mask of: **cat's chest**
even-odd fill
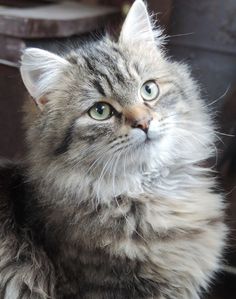
[[[68,227],[66,234],[66,241],[61,243],[60,255],[60,259],[65,261],[65,265],[75,273],[90,263],[98,270],[100,267],[104,269],[105,265],[117,260],[119,264],[123,264],[122,269],[128,269],[125,271],[129,273],[138,274],[134,271],[133,264],[139,264],[139,270],[140,272],[143,264],[147,265],[151,260],[155,260],[157,252],[158,243],[168,240],[170,234],[175,234],[174,222],[167,207],[161,205],[161,202],[147,195],[137,200],[125,197],[121,197],[114,199],[114,205],[107,207],[101,207],[92,212],[84,211],[80,211],[81,215],[77,215],[78,222]],[[126,266],[127,259],[131,261],[128,268]],[[116,267],[118,265],[112,264]]]
[[[71,247],[72,251],[75,246],[89,248],[98,248],[111,255],[134,259],[143,260],[146,254],[151,255],[156,243],[178,235],[181,230],[177,229],[183,225],[181,215],[176,216],[179,208],[174,204],[165,200],[147,194],[135,199],[127,196],[119,197],[113,199],[113,204],[108,206],[100,206],[93,210],[88,207],[75,212],[74,219],[71,217],[71,224],[65,228],[66,242],[64,246],[66,250]]]
[[[66,239],[61,244],[58,256],[54,257],[54,264],[59,268],[55,271],[60,274],[58,278],[58,292],[66,295],[61,299],[70,298],[76,298],[77,293],[82,298],[133,298],[137,299],[146,298],[159,298],[158,293],[165,280],[170,276],[178,270],[180,265],[185,272],[188,267],[186,260],[186,254],[190,256],[191,252],[185,252],[188,245],[192,248],[196,248],[201,231],[197,226],[197,216],[186,219],[184,213],[186,206],[182,203],[165,199],[151,197],[147,195],[140,198],[116,198],[113,206],[105,207],[98,207],[93,213],[88,207],[76,212],[76,221],[72,219],[74,223],[69,226],[66,235]]]
[[[67,257],[59,262],[60,266],[57,270],[58,276],[57,291],[61,299],[70,298],[92,298],[123,298],[142,299],[159,294],[159,282],[145,276],[145,269],[150,267],[147,264],[137,259],[131,259],[124,256],[112,256],[102,249],[90,250],[91,249],[78,248],[76,251],[75,248],[67,248]]]

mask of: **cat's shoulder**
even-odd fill
[[[24,163],[12,161],[5,159],[0,159],[0,221],[7,217],[12,217],[17,218],[20,214],[22,212],[25,200],[25,196],[26,192],[25,187],[25,168],[23,164]]]
[[[10,196],[15,192],[13,191],[17,189],[24,184],[24,172],[25,172],[23,164],[24,163],[12,161],[5,159],[1,159],[0,157],[0,199],[2,199]]]

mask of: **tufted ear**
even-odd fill
[[[60,82],[58,82],[59,75],[61,74],[65,67],[69,62],[63,58],[57,55],[41,49],[33,48],[27,48],[24,52],[21,58],[21,65],[20,70],[23,81],[27,89],[30,94],[35,100],[37,104],[42,111],[45,103],[47,102],[46,95],[57,87]]]
[[[122,28],[119,40],[122,43],[130,44],[131,43],[150,43],[156,45],[161,44],[161,40],[162,30],[157,28],[158,29],[153,29],[152,22],[147,10],[146,6],[142,0],[136,0],[131,7],[126,18]]]

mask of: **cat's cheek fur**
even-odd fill
[[[137,146],[145,142],[146,138],[146,135],[142,130],[138,129],[131,129],[129,135],[130,138],[132,143]]]

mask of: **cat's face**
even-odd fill
[[[140,164],[150,158],[151,151],[157,149],[165,135],[164,120],[175,115],[178,109],[174,83],[168,82],[167,77],[171,71],[170,67],[155,49],[145,53],[141,48],[137,53],[122,46],[106,40],[86,47],[92,47],[84,51],[79,50],[68,56],[71,66],[68,68],[64,86],[61,86],[60,93],[68,93],[61,98],[57,100],[57,108],[54,100],[48,101],[54,104],[50,109],[51,113],[56,109],[62,109],[68,123],[63,126],[63,134],[54,152],[56,156],[69,156],[74,160],[83,159],[83,163],[89,165],[94,162],[94,166],[102,166],[110,159],[110,166],[118,161],[122,164],[126,158],[126,166],[131,167],[130,163]],[[62,120],[56,117],[60,121],[57,125],[61,134],[60,124]],[[180,107],[180,113],[185,113],[184,107]],[[165,97],[168,92],[172,96]],[[153,51],[151,57],[149,52]]]
[[[52,163],[66,167],[86,171],[86,173],[98,173],[99,177],[109,175],[116,169],[118,174],[132,173],[132,169],[137,171],[144,167],[154,167],[178,161],[197,160],[201,159],[203,144],[207,141],[200,138],[206,133],[205,127],[201,128],[201,124],[207,125],[207,119],[202,108],[197,89],[190,76],[186,67],[169,61],[165,57],[157,40],[155,35],[160,35],[159,31],[153,31],[144,3],[138,0],[133,6],[123,26],[119,41],[115,43],[107,39],[87,44],[80,48],[76,49],[63,58],[51,53],[37,49],[27,49],[22,59],[21,73],[26,86],[42,111],[36,122],[31,134],[33,143],[37,142],[37,152],[41,152],[48,164]]]

